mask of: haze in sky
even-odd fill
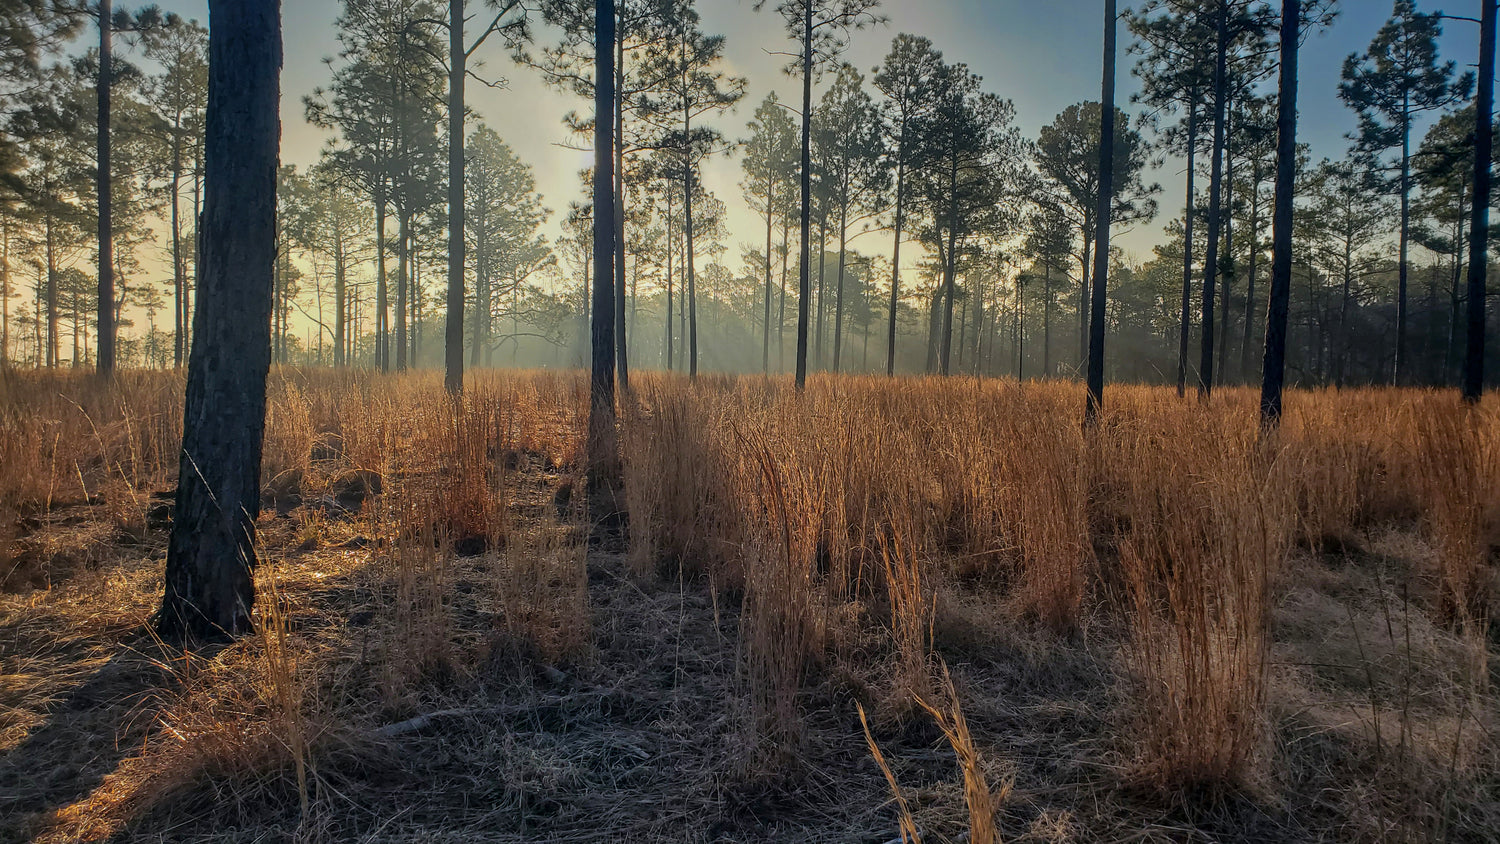
[[[1099,99],[1103,16],[1101,0],[887,0],[881,6],[890,23],[853,33],[845,58],[868,77],[900,31],[928,36],[949,61],[963,61],[984,78],[986,89],[1015,102],[1018,126],[1029,139],[1071,103]],[[568,201],[585,198],[578,172],[590,163],[590,153],[573,148],[590,140],[571,136],[562,123],[567,112],[591,109],[589,102],[544,85],[536,73],[513,63],[501,43],[492,39],[477,54],[485,78],[506,80],[503,89],[469,85],[469,102],[476,114],[469,126],[482,122],[494,128],[536,172],[537,187],[554,213],[546,229],[553,237]],[[1350,52],[1362,52],[1391,10],[1390,0],[1341,0],[1337,22],[1327,31],[1309,34],[1301,55],[1299,140],[1310,145],[1313,159],[1342,156],[1350,144],[1344,136],[1354,128],[1354,114],[1336,97],[1341,64]],[[756,106],[773,89],[785,103],[800,104],[800,84],[782,71],[789,57],[777,53],[795,50],[771,7],[755,12],[753,0],[699,0],[704,32],[726,34],[726,71],[750,80],[745,99],[717,123],[727,138],[740,139]],[[284,0],[283,162],[305,166],[315,162],[329,134],[305,122],[302,100],[332,75],[324,60],[338,53],[336,21],[341,7],[339,0]],[[1169,158],[1146,179],[1163,185],[1157,219],[1114,234],[1115,242],[1132,262],[1149,259],[1167,221],[1181,214],[1184,187],[1183,161]],[[754,241],[757,222],[741,197],[739,159],[720,159],[705,166],[704,185],[727,204],[730,235],[725,263],[737,270],[740,243]],[[1446,21],[1440,56],[1469,69],[1477,59],[1477,28],[1469,22]],[[1121,25],[1118,102],[1134,119],[1142,110],[1128,101],[1139,86],[1131,71],[1136,58],[1125,51],[1131,38]],[[1418,10],[1477,17],[1479,0],[1449,0],[1445,4],[1418,2]],[[207,0],[159,0],[163,9],[207,21]],[[889,255],[889,236],[859,236],[850,246],[863,252]],[[541,44],[554,40],[556,33],[539,26],[536,36]],[[913,266],[921,257],[908,250],[903,253],[903,267]]]

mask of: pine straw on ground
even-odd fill
[[[441,414],[398,424],[438,390],[405,397],[376,382],[341,413],[342,453],[328,458],[328,391],[305,383],[300,404],[279,394],[268,479],[300,471],[299,504],[263,515],[258,634],[227,647],[185,654],[154,640],[146,624],[159,596],[166,534],[148,514],[167,478],[100,469],[156,447],[114,446],[112,457],[79,471],[79,490],[9,521],[11,562],[0,609],[0,841],[852,841],[899,842],[898,804],[866,741],[860,708],[923,842],[969,841],[964,771],[935,719],[900,692],[912,671],[881,598],[851,610],[838,644],[806,669],[795,702],[802,719],[791,746],[767,751],[742,624],[744,591],[659,558],[646,568],[620,537],[591,537],[573,490],[577,431],[536,386],[497,388],[509,404],[531,403],[530,416],[508,420],[471,407],[470,425],[490,426],[494,448],[439,436]],[[1234,789],[1160,793],[1138,778],[1140,706],[1125,650],[1130,624],[1109,606],[1107,569],[1063,629],[1018,607],[1009,581],[962,567],[926,585],[933,657],[948,665],[981,773],[995,799],[999,841],[1485,841],[1500,824],[1493,694],[1466,673],[1474,644],[1440,620],[1441,568],[1413,516],[1394,504],[1376,517],[1330,516],[1291,551],[1270,608],[1265,755],[1251,780]],[[378,467],[389,486],[357,515],[324,505],[332,480],[351,467]],[[140,442],[140,432],[109,428],[93,435],[100,443]],[[1098,566],[1111,566],[1113,549],[1098,543]]]

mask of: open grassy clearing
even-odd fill
[[[479,374],[458,408],[431,375],[387,377],[283,369],[274,375],[265,461],[257,635],[221,649],[184,654],[154,642],[145,623],[159,600],[182,389],[175,376],[126,374],[107,394],[86,378],[5,375],[0,387],[0,840],[899,841],[905,823],[926,841],[1008,841],[1229,840],[1484,841],[1500,823],[1492,599],[1500,524],[1500,405],[1466,412],[1454,395],[1416,391],[1294,392],[1279,440],[1258,441],[1252,395],[1227,389],[1205,406],[1160,389],[1113,388],[1105,426],[1091,438],[1078,429],[1083,393],[1076,384],[818,377],[800,398],[785,380],[640,377],[622,409],[629,536],[591,528],[578,481],[584,381],[564,373]]]

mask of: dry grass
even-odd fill
[[[802,395],[781,379],[640,375],[621,409],[629,535],[592,544],[579,493],[586,384],[574,373],[479,373],[460,402],[447,398],[437,377],[280,370],[271,379],[256,635],[214,653],[176,653],[144,632],[160,588],[164,513],[181,417],[179,377],[129,373],[108,389],[86,378],[0,372],[0,817],[0,840],[785,840],[1062,841],[1202,837],[1223,840],[1482,840],[1500,819],[1491,621],[1500,520],[1500,405],[1469,411],[1448,395],[1416,391],[1294,392],[1279,436],[1260,440],[1250,392],[1229,390],[1204,405],[1149,388],[1113,388],[1103,425],[1087,435],[1077,424],[1082,390],[1066,383],[815,377]]]

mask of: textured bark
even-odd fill
[[[1099,192],[1095,216],[1097,229],[1092,278],[1091,307],[1087,368],[1087,394],[1084,423],[1093,424],[1102,409],[1103,397],[1105,325],[1111,214],[1112,206],[1115,121],[1115,77],[1117,17],[1116,0],[1106,0],[1105,5],[1100,157],[1099,162]]]
[[[1300,24],[1300,0],[1283,0],[1283,17],[1280,36],[1281,65],[1279,87],[1277,166],[1273,221],[1273,244],[1272,275],[1262,372],[1261,421],[1264,427],[1278,426],[1281,417],[1288,315],[1292,269],[1292,236],[1296,159],[1297,46]]]
[[[467,71],[464,44],[464,0],[449,0],[449,31],[450,35],[448,125],[448,220],[447,293],[445,333],[445,389],[451,393],[461,392],[463,384],[463,337],[465,254],[465,153],[464,84]]]
[[[620,474],[615,405],[615,284],[613,268],[615,234],[613,185],[613,165],[614,53],[608,48],[595,50],[595,121],[593,191],[593,290],[591,324],[591,366],[588,456],[589,464],[589,506],[596,521],[614,513],[612,496],[601,494],[615,486]],[[615,36],[615,0],[598,0],[595,11],[596,45],[613,45]]]
[[[111,121],[112,51],[112,0],[101,0],[99,7],[99,74],[97,82],[97,170],[96,181],[98,212],[98,301],[97,323],[98,337],[96,364],[99,374],[110,375],[115,367],[115,300],[112,226],[110,125]]]
[[[194,318],[194,341],[189,359],[179,480],[165,576],[165,595],[157,623],[162,635],[174,639],[213,639],[249,631],[255,559],[255,520],[259,512],[259,480],[270,353],[271,283],[276,252],[275,201],[279,138],[280,21],[278,0],[215,0],[210,9],[209,82],[206,127],[205,198],[199,242],[199,302]]]
[[[1481,40],[1475,138],[1474,195],[1471,208],[1467,302],[1466,341],[1462,388],[1463,399],[1472,403],[1478,401],[1483,389],[1483,365],[1485,338],[1487,281],[1489,209],[1492,186],[1491,162],[1493,145],[1493,123],[1489,116],[1493,112],[1496,41],[1496,4],[1491,0],[1484,0],[1481,21]]]

